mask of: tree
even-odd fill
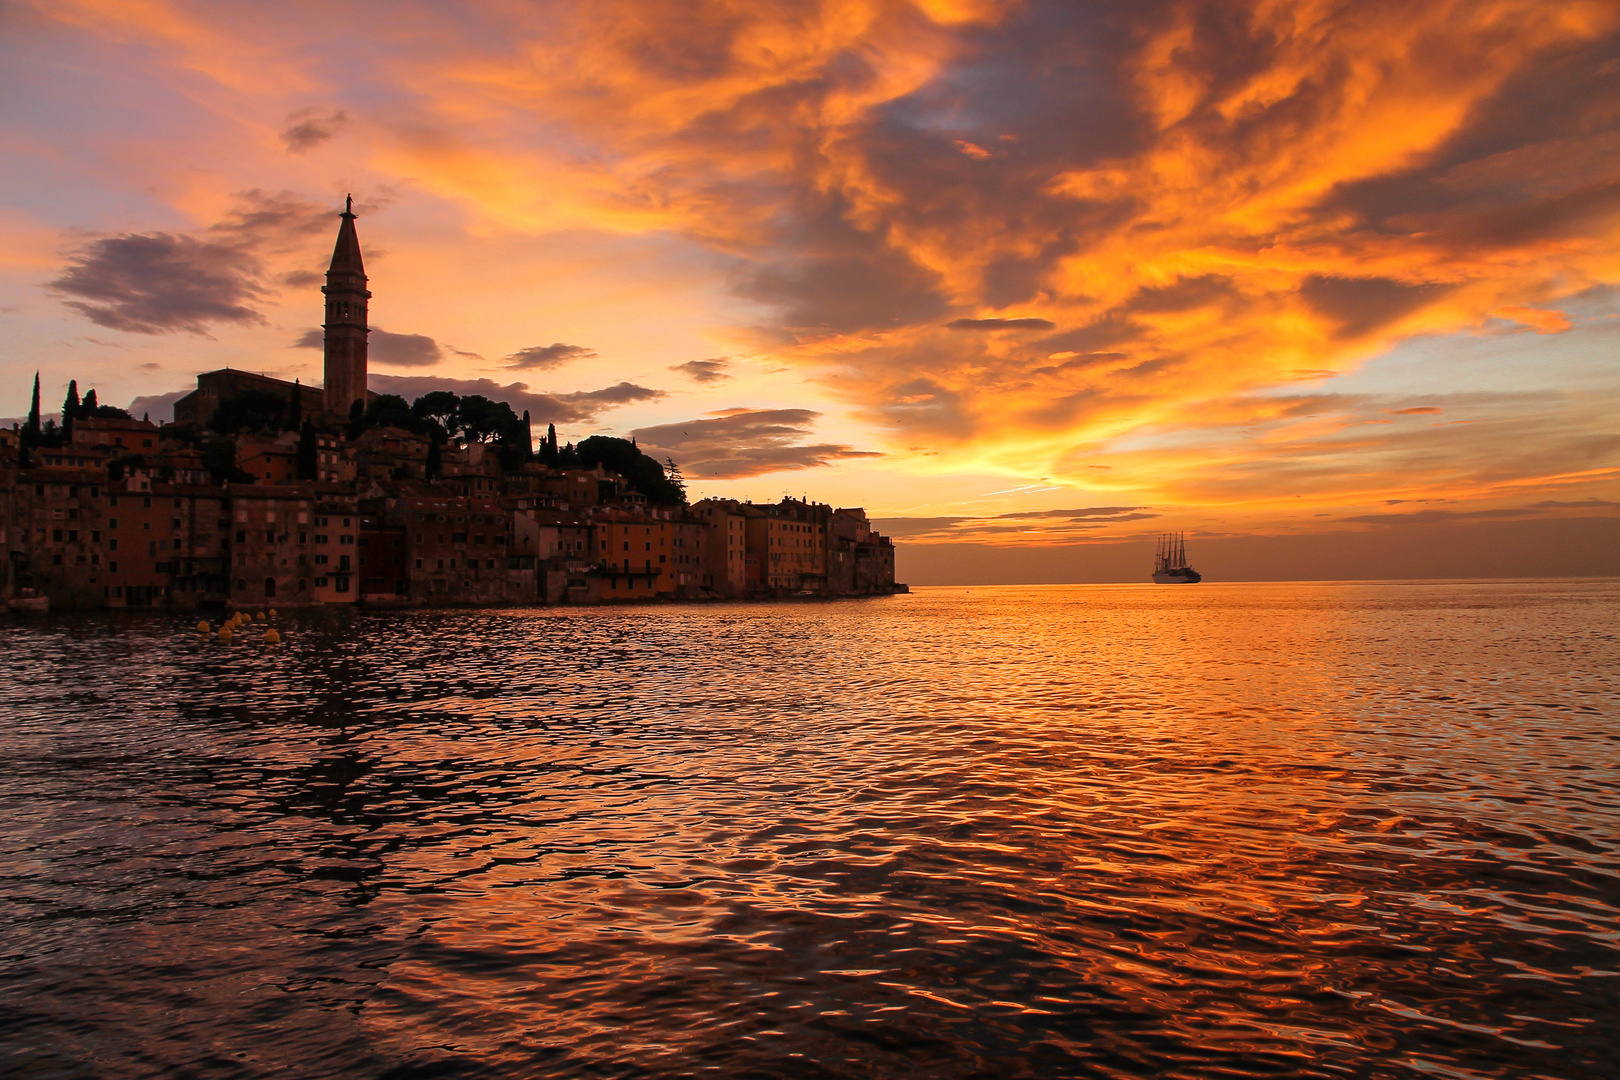
[[[243,431],[280,431],[286,415],[286,401],[279,393],[263,390],[249,390],[222,401],[207,425],[220,434],[233,435]]]
[[[384,394],[372,399],[367,405],[365,417],[366,427],[394,427],[410,430],[417,430],[418,422],[404,398],[398,395]]]
[[[71,442],[73,423],[79,412],[81,405],[76,379],[70,379],[69,387],[62,408],[62,425],[63,438],[64,442]]]
[[[98,415],[99,404],[96,390],[92,387],[84,396],[79,411],[79,419],[90,418]]]
[[[296,458],[298,479],[308,481],[316,480],[318,476],[318,449],[315,429],[312,421],[306,419],[301,426]]]
[[[303,425],[302,406],[302,396],[300,380],[296,379],[292,390],[286,425],[289,430],[301,430]]]
[[[665,477],[669,484],[680,493],[680,502],[684,505],[687,500],[687,491],[683,475],[677,463],[671,458],[667,457],[664,466]]]
[[[625,477],[630,486],[641,493],[653,504],[669,506],[685,505],[685,493],[669,481],[663,465],[645,454],[631,441],[607,436],[590,436],[577,446],[577,455],[580,462],[586,465],[599,464]]]
[[[411,404],[411,413],[422,426],[422,433],[431,435],[436,431],[441,441],[448,440],[455,426],[460,398],[448,391],[433,391],[418,398]]]
[[[436,432],[430,435],[429,446],[424,470],[426,478],[431,480],[437,478],[442,470],[442,444]]]
[[[506,402],[493,401],[481,395],[469,395],[460,399],[456,414],[456,423],[460,433],[470,442],[484,442],[495,441],[514,444],[520,442],[523,423]]]
[[[229,482],[251,484],[255,482],[255,477],[239,468],[237,464],[237,444],[233,437],[214,437],[202,445],[201,450],[204,465],[208,468],[215,483]],[[278,395],[270,395],[276,398],[278,407],[282,404]]]
[[[41,425],[41,402],[40,377],[37,371],[33,386],[30,411],[20,440],[24,447],[38,444],[42,434]]]
[[[351,441],[359,438],[365,428],[365,407],[362,400],[357,399],[351,403],[346,429],[346,438]]]

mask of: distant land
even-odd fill
[[[1358,531],[1289,535],[1187,535],[1189,561],[1209,582],[1238,581],[1380,580],[1620,576],[1620,516],[1585,516],[1518,521],[1402,523]],[[1146,582],[1152,565],[1154,538],[1034,547],[1004,547],[978,543],[908,543],[901,519],[876,519],[872,528],[896,537],[896,577],[913,585],[973,585]]]

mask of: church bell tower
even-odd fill
[[[368,292],[350,195],[346,203],[323,293],[325,298],[324,347],[325,407],[327,412],[346,420],[355,401],[365,404],[367,389]]]

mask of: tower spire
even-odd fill
[[[347,195],[323,293],[326,298],[326,317],[324,325],[325,409],[327,413],[346,418],[357,400],[364,406],[367,390],[367,352],[369,291],[352,209],[352,195]]]

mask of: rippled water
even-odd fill
[[[829,604],[338,614],[285,616],[283,645],[200,641],[182,616],[60,616],[0,623],[0,1072],[13,1077],[1054,1076],[1601,1077],[1620,1071],[1620,582],[1479,584],[1114,586],[922,590],[911,596]]]

